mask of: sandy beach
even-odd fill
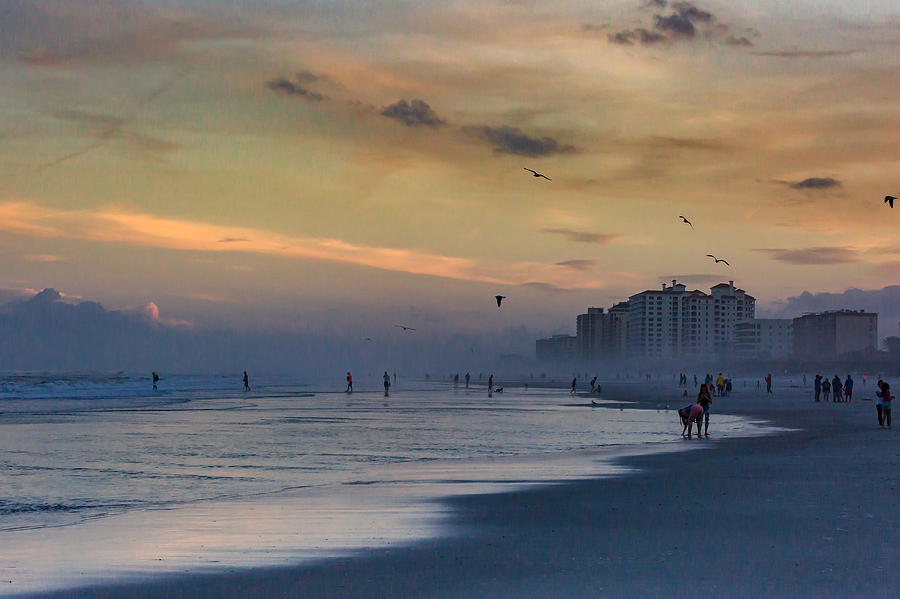
[[[798,389],[781,389],[776,396],[760,397],[748,392],[716,401],[715,410],[759,418],[796,431],[766,437],[716,441],[714,411],[710,440],[686,440],[696,451],[624,458],[623,463],[640,472],[608,479],[573,482],[508,493],[451,497],[454,533],[448,537],[304,565],[179,576],[119,585],[34,595],[47,598],[332,597],[685,597],[700,594],[717,597],[896,597],[900,575],[894,565],[898,528],[895,502],[899,445],[896,431],[878,428],[873,402],[858,399],[851,404],[817,404]],[[685,400],[669,393],[672,407]]]

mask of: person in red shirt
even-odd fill
[[[353,381],[351,373],[348,371],[346,376],[347,386],[346,392],[348,393],[352,393],[353,391]]]

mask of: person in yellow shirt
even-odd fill
[[[720,371],[716,379],[716,386],[719,397],[723,395],[725,387],[725,378]]]

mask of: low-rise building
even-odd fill
[[[756,318],[738,321],[734,326],[735,344],[735,355],[741,359],[782,359],[789,358],[793,352],[793,319],[761,319]]]
[[[545,339],[538,339],[536,342],[536,357],[539,361],[554,362],[568,362],[574,360],[577,355],[577,337],[564,334],[558,334]]]
[[[793,354],[796,359],[823,359],[839,357],[845,354],[870,348],[877,349],[877,313],[849,310],[839,310],[807,314],[793,319]]]

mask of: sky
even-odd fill
[[[71,301],[100,301],[108,310],[143,310],[152,303],[158,323],[208,331],[332,336],[351,342],[397,336],[397,322],[442,340],[465,334],[480,351],[528,353],[534,336],[573,331],[575,315],[589,306],[607,306],[674,277],[700,290],[730,279],[759,299],[760,314],[782,314],[808,292],[849,301],[848,288],[879,294],[900,276],[900,232],[883,196],[900,194],[900,4],[887,1],[698,2],[626,1],[335,2],[171,0],[0,0],[0,287],[9,298],[26,297],[51,286]],[[711,262],[708,252],[729,260],[731,267]],[[499,293],[508,298],[499,311],[492,297]],[[882,334],[896,334],[894,323],[882,323]],[[532,178],[527,166],[553,179]]]

